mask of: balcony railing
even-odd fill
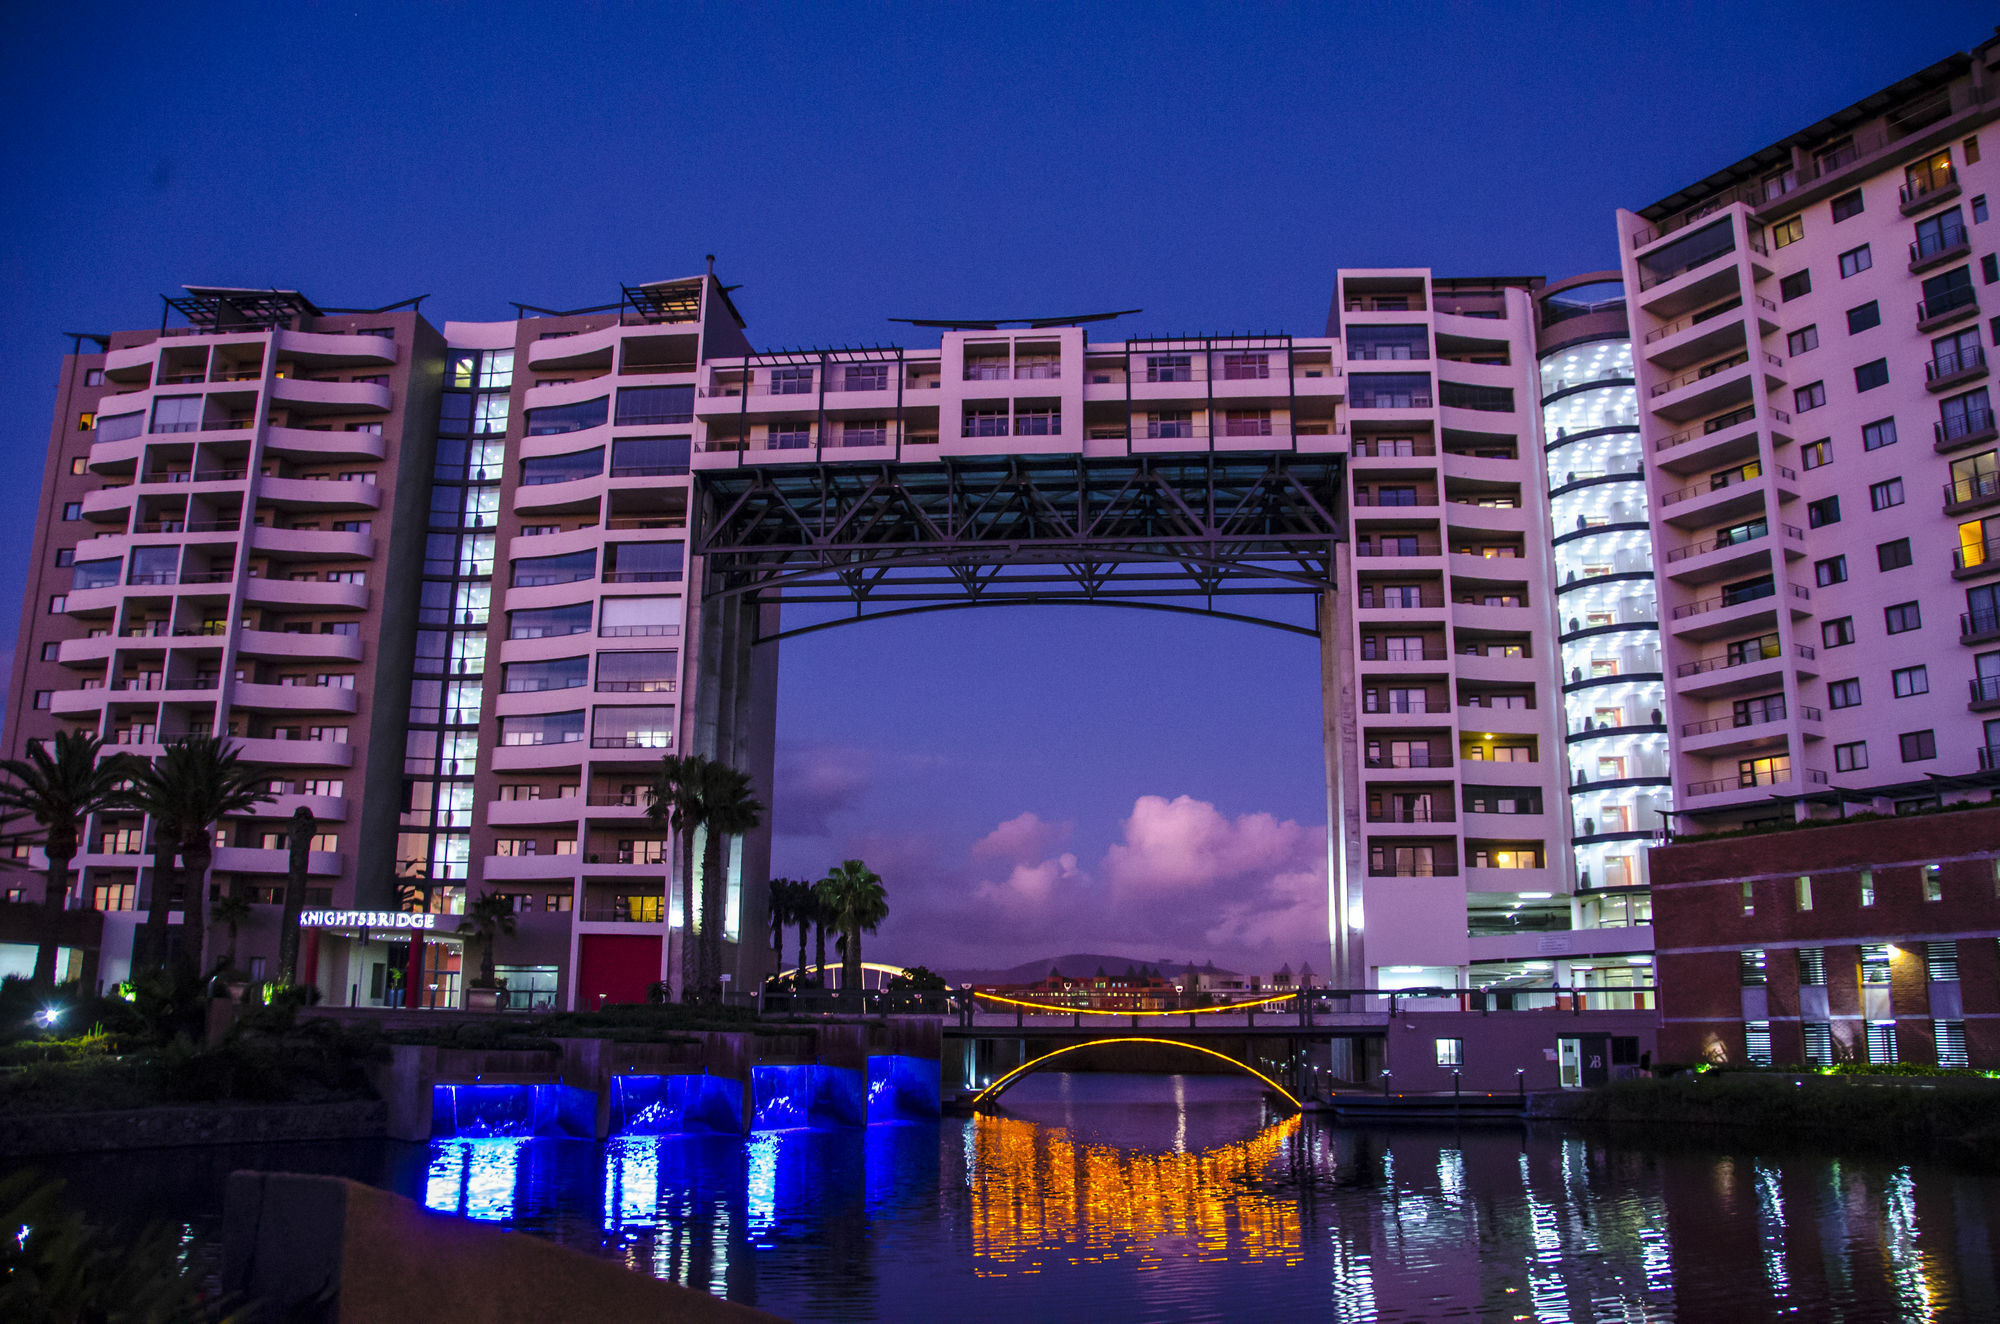
[[[1942,352],[1926,363],[1926,381],[1931,382],[1975,371],[1984,367],[1986,361],[1982,346],[1972,345],[1959,350]]]
[[[1779,701],[1763,708],[1729,716],[1682,724],[1681,733],[1684,737],[1711,733],[1727,729],[1739,729],[1784,720],[1787,714],[1784,703]]]
[[[1919,301],[1917,305],[1917,321],[1921,325],[1969,308],[1977,308],[1976,290],[1970,284],[1951,289],[1933,298]]]
[[[1960,614],[1961,635],[1968,637],[1996,633],[2000,633],[2000,609],[1983,609]]]
[[[642,807],[650,803],[650,797],[641,792],[593,793],[586,797],[586,803],[592,807],[611,807],[634,808]]]
[[[1940,448],[1952,447],[1995,432],[1995,417],[1990,408],[1970,408],[1959,414],[1945,417],[1934,425],[1935,445]]]
[[[1359,597],[1358,607],[1371,609],[1424,608],[1438,608],[1443,606],[1445,601],[1441,590],[1429,590],[1413,595],[1379,595],[1364,589]]]
[[[2000,702],[2000,675],[1974,677],[1969,683],[1970,689],[1970,701],[1974,703],[1985,703]]]
[[[1449,768],[1454,765],[1452,758],[1446,754],[1417,752],[1408,754],[1367,756],[1364,765],[1370,768]]]
[[[1453,823],[1457,821],[1455,815],[1448,809],[1428,810],[1413,809],[1407,810],[1381,812],[1368,815],[1369,823],[1403,824]]]
[[[1670,564],[1728,547],[1742,545],[1768,538],[1770,530],[1766,525],[1753,531],[1701,540],[1668,550],[1665,560]],[[1790,526],[1784,526],[1788,535],[1803,538],[1803,533]]]
[[[1735,790],[1777,785],[1794,780],[1791,767],[1787,764],[1782,767],[1744,771],[1729,777],[1686,783],[1685,792],[1691,796],[1717,794]],[[1811,784],[1826,784],[1829,776],[1824,771],[1808,769],[1804,775]]]
[[[1989,745],[1979,748],[1978,752],[1979,768],[1983,771],[1992,771],[2000,768],[2000,746]]]
[[[1942,257],[1969,246],[1969,232],[1961,225],[1956,227],[1946,227],[1934,234],[1925,235],[1909,244],[1910,261],[1913,266]]]
[[[591,737],[590,745],[594,748],[623,749],[668,749],[673,747],[673,736],[671,731],[658,731],[613,735],[599,735]]]
[[[1943,488],[1944,501],[1948,505],[1954,505],[1991,498],[2000,495],[2000,472],[1990,472],[1976,475],[1945,484]]]
[[[678,634],[679,626],[670,624],[603,626],[598,631],[600,637],[644,637],[667,636]]]
[[[1955,190],[1958,185],[1955,171],[1951,165],[1945,164],[1911,178],[1899,189],[1899,205],[1905,209],[1926,205],[1925,199]]]
[[[1960,571],[1995,565],[2000,559],[2000,538],[1993,538],[1977,543],[1961,544],[1953,553],[1954,569]]]
[[[1417,654],[1406,651],[1397,652],[1363,649],[1360,657],[1360,661],[1371,662],[1384,661],[1388,662],[1443,661],[1449,655],[1442,644],[1427,644]]]
[[[596,692],[607,693],[637,693],[670,692],[676,689],[677,683],[674,679],[659,679],[655,680],[599,680],[594,688]]]
[[[1443,554],[1440,542],[1424,540],[1416,540],[1386,544],[1356,543],[1353,555],[1365,557],[1437,556]]]
[[[1732,656],[1725,654],[1678,664],[1675,675],[1679,678],[1779,660],[1783,653]],[[1815,656],[1815,650],[1809,645],[1796,642],[1793,646],[1794,656],[1811,661]]]

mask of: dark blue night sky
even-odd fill
[[[508,300],[565,308],[614,300],[619,283],[695,274],[712,251],[759,347],[915,340],[889,316],[1005,316],[1143,307],[1104,335],[1323,330],[1336,266],[1431,265],[1444,274],[1566,274],[1614,266],[1613,209],[1643,205],[1988,34],[1990,6],[1882,4],[679,6],[370,3],[233,6],[10,5],[0,16],[0,422],[0,484],[16,515],[0,522],[0,602],[17,602],[65,332],[156,325],[160,295],[186,283],[296,287],[324,304],[370,306],[422,294],[434,322],[511,317]],[[785,648],[780,726],[778,867],[807,874],[858,851],[885,873],[897,910],[870,955],[935,964],[995,964],[1076,949],[1257,967],[1324,959],[1323,792],[1314,644],[1300,636],[1150,612],[1048,609],[957,612],[821,633]]]

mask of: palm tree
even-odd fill
[[[815,908],[812,883],[802,880],[792,880],[790,890],[789,910],[791,922],[798,927],[798,957],[794,980],[795,987],[803,987],[805,980],[807,937],[812,927]]]
[[[699,986],[703,999],[718,1005],[722,998],[723,948],[727,903],[727,872],[725,850],[728,839],[755,830],[760,824],[764,805],[752,794],[749,775],[720,761],[707,762],[701,787],[706,819],[701,891],[700,941],[702,982]]]
[[[294,810],[288,829],[288,874],[281,920],[278,968],[280,981],[288,986],[298,982],[298,952],[300,941],[300,925],[306,888],[310,846],[317,829],[316,820],[311,810],[302,805]]]
[[[224,960],[225,968],[231,971],[237,970],[237,955],[240,925],[253,914],[252,904],[248,899],[232,890],[215,901],[210,913],[211,923],[225,925],[228,935],[228,945]]]
[[[163,853],[178,849],[183,868],[184,924],[205,944],[206,879],[213,852],[216,827],[225,817],[244,814],[273,799],[268,790],[269,773],[242,761],[238,750],[227,737],[193,733],[166,742],[162,754],[137,772],[130,798],[154,818],[156,863],[155,898],[146,923],[149,935],[164,938],[167,905],[156,865]],[[164,964],[164,942],[153,945],[154,958]],[[196,965],[206,965],[205,946],[196,952]]]
[[[32,741],[26,745],[26,758],[0,760],[0,772],[10,780],[0,784],[0,814],[26,815],[41,827],[47,864],[43,918],[33,978],[36,985],[53,986],[60,919],[67,903],[69,864],[76,854],[85,821],[91,814],[120,804],[122,784],[132,773],[131,760],[121,754],[102,758],[103,742],[93,734],[60,730],[51,743]]]
[[[516,931],[516,914],[512,897],[490,890],[466,905],[465,917],[456,930],[460,933],[476,936],[482,943],[480,978],[476,986],[490,988],[495,986],[494,950],[498,935],[513,936]]]
[[[665,755],[648,789],[647,816],[650,822],[672,833],[677,841],[681,879],[682,950],[681,979],[683,1000],[691,1000],[699,986],[696,968],[699,956],[693,936],[696,917],[695,898],[696,832],[705,825],[705,807],[700,792],[708,760],[702,755]],[[671,867],[666,884],[667,896],[672,897]]]
[[[815,944],[814,976],[816,984],[823,986],[826,961],[826,934],[831,922],[832,911],[829,897],[828,880],[824,879],[811,885],[807,895],[807,906],[814,930]]]
[[[781,965],[788,928],[793,921],[794,895],[795,881],[784,878],[773,878],[767,886],[767,908],[772,950]]]
[[[817,887],[824,890],[831,924],[841,932],[842,975],[841,1000],[857,1010],[861,1007],[862,972],[860,954],[860,935],[863,931],[874,932],[889,913],[883,881],[860,860],[850,859],[837,866]]]

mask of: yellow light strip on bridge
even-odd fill
[[[1012,1070],[980,1092],[973,1101],[975,1106],[986,1102],[1008,1088],[1020,1078],[1057,1057],[1083,1049],[1114,1044],[1133,1044],[1137,1043],[1163,1045],[1195,1051],[1218,1059],[1241,1071],[1256,1077],[1286,1099],[1296,1110],[1303,1111],[1303,1103],[1280,1084],[1254,1067],[1211,1049],[1177,1040],[1132,1036],[1095,1040],[1056,1049]]]
[[[1208,1007],[1161,1010],[1118,1010],[1061,1006],[1012,998],[993,993],[974,991],[974,997],[1004,1004],[1057,1014],[1114,1016],[1172,1016],[1226,1013],[1293,999],[1299,994],[1295,991],[1252,1000],[1213,1005]]]

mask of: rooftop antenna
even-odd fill
[[[706,254],[707,274],[712,280],[713,276],[713,267],[715,259],[715,254]]]

